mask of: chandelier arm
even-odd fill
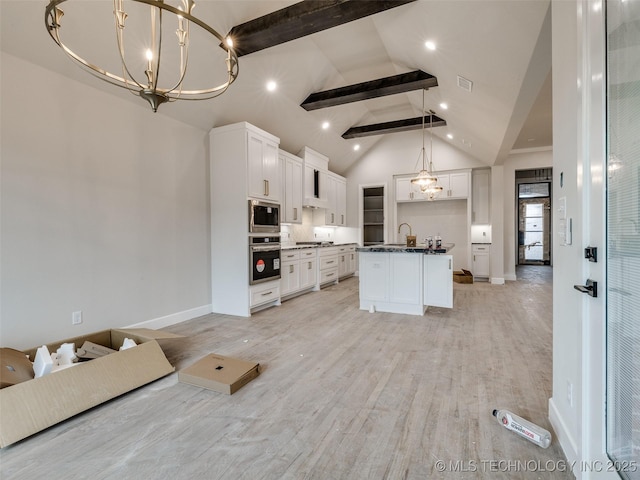
[[[174,92],[178,88],[177,93],[174,99],[180,98],[182,91],[182,84],[184,80],[186,73],[188,65],[189,51],[190,29],[190,22],[186,21],[186,27],[185,44],[180,46],[180,74],[179,79],[170,91],[170,92]]]
[[[205,30],[220,41],[220,47],[227,51],[227,61],[230,66],[228,70],[228,78],[226,82],[214,87],[195,90],[183,90],[181,99],[197,100],[213,98],[223,93],[237,77],[239,72],[238,58],[233,48],[228,46],[221,35],[211,27],[196,17],[187,12],[182,11],[161,1],[155,0],[132,0],[132,1],[149,5],[182,16]],[[45,9],[45,25],[49,34],[55,43],[72,59],[98,78],[119,87],[129,89],[134,85],[144,89],[127,70],[130,79],[121,77],[85,60],[64,44],[60,37],[59,30],[60,25],[56,22],[56,7],[68,0],[51,0]],[[171,91],[163,89],[156,89],[160,93],[168,95]],[[199,96],[199,98],[187,98],[183,95]]]
[[[130,85],[132,82],[139,88],[144,88],[129,71],[125,60],[124,45],[124,19],[123,21],[122,28],[119,27],[119,20],[116,12],[121,11],[122,6],[122,0],[114,0],[114,18],[118,51],[120,56],[122,69],[122,78],[114,76],[116,80],[122,81],[124,87],[128,89],[132,94],[137,95]],[[111,75],[98,67],[95,68],[76,55],[64,46],[63,47],[67,53],[71,52],[71,57],[78,61],[82,64],[86,64],[92,70],[96,70],[98,68],[98,73],[105,75]]]

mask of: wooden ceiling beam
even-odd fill
[[[233,40],[236,53],[239,57],[340,25],[374,14],[412,2],[417,0],[305,0],[274,12],[233,27],[228,34]]]
[[[391,133],[403,132],[422,128],[423,117],[412,118],[356,127],[351,128],[342,134],[342,138],[349,139]],[[437,127],[446,126],[446,121],[436,115],[433,115],[433,127]],[[424,119],[425,128],[430,128],[431,115],[426,115]]]
[[[420,70],[378,79],[320,92],[313,93],[307,97],[301,105],[305,110],[309,111],[379,97],[421,89],[426,89],[437,86],[438,82],[436,77]]]

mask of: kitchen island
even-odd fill
[[[359,256],[359,281],[360,309],[364,310],[419,315],[423,315],[429,306],[453,308],[453,273],[452,269],[453,257],[447,253],[456,245],[447,243],[436,249],[430,249],[423,245],[412,247],[393,245],[377,245],[357,248]]]

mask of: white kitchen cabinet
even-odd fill
[[[425,305],[438,307],[453,308],[453,255],[423,255],[424,269],[423,300]]]
[[[360,272],[359,279],[360,301],[360,309],[369,310],[373,305],[373,309],[380,308],[381,304],[387,303],[389,298],[388,288],[389,278],[389,253],[373,253],[359,252],[359,266]]]
[[[474,277],[485,278],[489,278],[490,274],[490,254],[491,246],[488,244],[474,244],[472,247],[472,256],[473,260],[472,271]]]
[[[396,193],[396,201],[399,202],[424,201],[426,200],[424,196],[418,192],[411,182],[411,177],[400,177],[396,179],[395,185]]]
[[[285,223],[302,224],[303,192],[303,164],[302,159],[287,152],[280,150],[279,154],[282,171],[283,184],[282,199],[282,209],[283,211],[281,223]]]
[[[304,171],[303,200],[303,205],[306,206],[321,208],[327,208],[328,204],[327,188],[328,178],[328,168],[329,158],[308,147],[304,147],[297,155],[303,159]]]
[[[346,178],[336,175],[336,226],[346,226],[346,214],[347,210],[346,199],[347,185]]]
[[[338,267],[339,277],[342,278],[351,275],[355,273],[355,245],[345,245],[336,247],[338,250]]]
[[[300,277],[300,289],[306,289],[315,287],[317,282],[317,248],[313,248],[311,249],[303,249],[300,253],[299,267]]]
[[[281,171],[279,167],[278,141],[274,141],[271,135],[262,135],[254,131],[247,130],[247,154],[248,174],[247,179],[248,195],[257,199],[273,201],[279,204],[281,192]]]
[[[470,181],[470,176],[468,171],[463,172],[442,173],[435,173],[438,179],[438,184],[443,187],[443,191],[436,198],[437,200],[452,199],[465,199],[469,197]]]
[[[389,273],[389,301],[393,303],[399,303],[421,307],[423,305],[422,301],[421,282],[418,280],[422,277],[423,267],[420,256],[414,253],[397,253],[390,254]]]
[[[327,192],[327,206],[324,212],[324,216],[319,223],[314,219],[315,223],[331,226],[346,226],[346,179],[343,177],[332,172],[328,172],[326,194]]]
[[[280,183],[281,171],[278,164],[278,138],[246,122],[241,122],[211,129],[209,136],[210,173],[211,275],[211,296],[212,312],[248,317],[255,306],[263,307],[280,304],[280,280],[250,286],[248,198],[276,200],[265,196],[265,179],[270,193],[280,197]],[[275,171],[275,180],[271,179],[271,174],[263,175],[273,167]]]
[[[317,288],[328,283],[338,283],[339,275],[339,251],[338,247],[322,247],[318,249],[318,275]]]
[[[281,265],[280,292],[283,297],[300,289],[300,271],[299,264],[300,254],[298,250],[281,250]]]
[[[485,225],[490,224],[490,169],[478,169],[472,171],[472,223],[475,224]]]

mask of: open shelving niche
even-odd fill
[[[366,246],[384,243],[384,235],[385,227],[384,223],[385,215],[385,203],[384,186],[376,186],[374,187],[365,187],[362,189],[363,201],[363,245]]]

